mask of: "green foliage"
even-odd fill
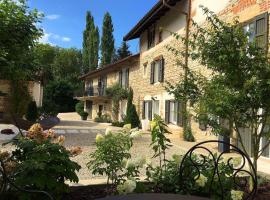
[[[48,44],[37,44],[34,48],[33,50],[34,60],[36,68],[36,70],[40,72],[40,79],[42,82],[42,84],[46,85],[48,82],[53,80],[54,79],[53,68],[55,58],[57,51],[57,47],[54,47]]]
[[[218,118],[228,119],[233,126],[234,130],[237,134],[243,150],[247,153],[246,148],[243,144],[242,137],[240,134],[240,127],[247,127],[253,138],[251,146],[254,147],[251,157],[253,157],[256,170],[257,168],[257,159],[261,156],[262,152],[260,149],[260,142],[263,137],[269,138],[270,134],[266,129],[270,112],[270,89],[269,85],[270,73],[270,67],[267,55],[264,48],[261,48],[259,40],[251,42],[248,40],[250,33],[245,33],[241,24],[236,20],[232,23],[227,23],[222,21],[214,14],[206,8],[202,8],[206,16],[207,27],[201,27],[194,23],[197,34],[192,35],[190,42],[191,53],[190,56],[202,65],[213,72],[211,78],[205,85],[203,95],[201,99],[208,114],[210,124],[216,133],[220,133],[220,125],[218,122]]]
[[[74,110],[76,101],[73,98],[73,89],[68,82],[61,80],[59,81],[54,81],[49,83],[44,89],[44,95],[43,108],[45,112],[53,115],[57,115],[60,112],[73,112]]]
[[[113,32],[114,30],[111,16],[107,11],[104,16],[102,30],[101,47],[101,66],[103,66],[111,63],[113,58],[114,49],[114,39]]]
[[[112,98],[113,108],[112,107],[113,113],[113,118],[114,120],[118,120],[119,112],[119,102],[122,100],[126,99],[128,96],[128,91],[120,86],[119,84],[114,84],[113,86],[106,88],[106,94],[110,97]]]
[[[40,21],[42,16],[39,14],[37,10],[29,10],[29,8],[24,0],[20,0],[19,3],[12,0],[2,0],[0,3],[0,28],[0,44],[1,48],[0,53],[0,75],[2,79],[15,80],[25,80],[34,75],[34,67],[32,55],[32,50],[35,43],[41,35],[42,32],[41,29],[37,28],[36,25]]]
[[[80,117],[81,116],[83,120],[86,120],[89,114],[86,112],[84,111],[80,113]]]
[[[163,167],[166,163],[166,151],[172,146],[170,141],[166,136],[165,134],[172,134],[167,130],[167,126],[166,124],[160,116],[156,115],[154,115],[154,118],[152,122],[151,123],[151,135],[152,141],[150,146],[151,146],[154,152],[153,158],[159,157],[159,166],[161,170],[161,174],[163,169]]]
[[[125,124],[131,124],[132,129],[133,128],[138,127],[140,127],[140,120],[136,110],[135,104],[134,106],[133,101],[133,91],[131,87],[128,94],[127,106],[126,115],[126,116],[124,120]]]
[[[195,142],[195,139],[192,133],[191,125],[189,122],[186,129],[185,129],[183,134],[184,138],[185,141],[194,142]]]
[[[78,77],[80,76],[81,72],[81,67],[82,63],[81,62],[81,51],[77,49],[73,48],[66,49],[60,48],[58,48],[54,61],[53,68],[54,79],[57,81],[61,81],[64,80],[70,83],[73,89],[77,89],[81,87],[80,82],[78,82]]]
[[[125,159],[129,159],[131,156],[129,151],[132,146],[132,141],[128,134],[129,133],[123,133],[109,133],[104,136],[98,135],[96,139],[96,143],[97,149],[96,151],[90,154],[91,161],[87,165],[94,175],[96,174],[103,175],[107,175],[107,183],[108,185],[110,180],[112,184],[118,184],[119,182],[118,172],[120,172],[124,170],[123,161]]]
[[[181,189],[180,181],[179,177],[180,157],[181,156],[173,155],[173,157],[171,160],[167,160],[166,163],[166,170],[163,171],[163,173],[162,173],[162,169],[158,166],[159,167],[154,167],[150,165],[147,168],[146,172],[147,180],[152,182],[153,184],[153,188],[155,192],[174,193],[180,193]]]
[[[124,122],[114,121],[112,122],[112,126],[118,127],[122,127],[126,124]]]
[[[10,81],[10,90],[8,98],[9,100],[9,112],[13,113],[11,114],[15,114],[19,117],[21,117],[26,114],[27,107],[29,103],[31,100],[30,94],[29,94],[27,82],[23,81],[19,81],[15,80],[16,81]]]
[[[99,32],[98,27],[95,27],[94,20],[94,19],[90,12],[88,11],[87,10],[86,17],[86,27],[83,33],[83,44],[82,57],[83,73],[87,73],[90,70],[94,70],[98,67],[98,63],[99,43]]]
[[[48,191],[51,194],[58,199],[60,199],[63,193],[68,192],[69,188],[65,181],[78,182],[78,178],[75,172],[80,170],[80,166],[69,158],[70,154],[64,147],[56,143],[52,143],[49,139],[39,144],[37,141],[26,138],[21,138],[13,142],[16,146],[16,149],[13,154],[14,159],[19,163],[18,170],[15,177],[15,184],[20,187],[23,188],[42,190]]]
[[[81,101],[77,103],[75,107],[75,110],[80,116],[81,114],[84,110],[84,102]]]
[[[116,57],[117,57],[115,61],[123,59],[131,55],[132,55],[132,54],[129,49],[129,46],[126,41],[123,41],[121,45],[117,50]]]
[[[111,123],[112,122],[111,117],[107,114],[103,114],[103,116],[100,112],[100,116],[97,116],[94,120],[95,122],[100,123]]]
[[[25,116],[27,120],[34,122],[38,119],[38,111],[37,106],[35,101],[31,101],[28,105],[27,109],[26,116]]]

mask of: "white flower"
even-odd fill
[[[117,189],[120,194],[125,194],[132,193],[136,188],[136,181],[132,180],[128,179],[130,180],[126,180],[123,184],[117,186]]]
[[[99,134],[97,134],[96,137],[96,143],[97,143],[101,142],[104,138],[103,135]]]
[[[134,131],[130,134],[130,138],[134,138],[132,139],[137,138],[138,138],[142,136],[142,132],[138,130],[139,131]]]
[[[130,131],[131,129],[131,124],[125,124],[123,127],[125,130]]]
[[[111,134],[112,132],[113,131],[109,128],[106,128],[105,133],[105,135]]]
[[[133,162],[131,161],[133,160],[128,159],[130,160],[127,160],[126,164],[126,168],[130,168],[135,167],[135,163]]]
[[[243,194],[245,194],[241,191],[231,190],[231,196],[232,200],[242,200],[243,198]]]
[[[207,182],[208,178],[207,180],[207,176],[206,178],[203,174],[200,174],[199,178],[197,178],[195,182],[196,182],[196,184],[200,187],[204,187]]]

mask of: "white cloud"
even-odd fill
[[[60,18],[60,15],[54,14],[50,14],[52,15],[46,15],[46,17],[45,18],[49,20],[55,20]]]
[[[59,41],[66,42],[70,42],[71,40],[71,38],[65,36],[61,36],[57,34],[45,32],[47,31],[43,29],[44,34],[39,40],[40,43],[47,44],[55,45],[51,40],[55,41],[55,42]]]
[[[65,42],[70,42],[71,40],[71,38],[67,37],[62,37],[62,41]]]

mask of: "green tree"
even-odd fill
[[[98,64],[99,44],[99,32],[98,27],[95,27],[94,20],[94,19],[90,12],[88,11],[87,10],[86,19],[86,28],[83,34],[83,46],[82,55],[83,73],[85,73],[89,71],[90,70],[94,70],[97,68]]]
[[[108,12],[104,15],[102,31],[101,46],[101,66],[103,66],[112,62],[114,50],[114,39],[113,32],[114,30],[111,16]]]
[[[128,95],[127,103],[126,116],[124,120],[125,124],[131,124],[131,127],[134,128],[139,127],[140,125],[140,120],[136,110],[136,106],[133,103],[133,90],[134,89],[130,88]]]
[[[197,33],[193,35],[190,41],[191,54],[190,56],[202,65],[213,72],[210,80],[208,80],[204,88],[203,96],[201,98],[207,112],[212,117],[208,119],[214,131],[219,134],[223,134],[224,131],[218,119],[227,119],[230,123],[232,130],[236,132],[241,149],[248,154],[247,148],[243,142],[243,137],[250,135],[252,144],[252,148],[250,156],[253,157],[253,163],[257,171],[257,161],[269,143],[270,134],[269,129],[270,103],[270,89],[269,85],[270,75],[270,66],[265,49],[260,47],[260,39],[253,42],[249,42],[249,37],[250,33],[245,33],[241,24],[236,20],[232,23],[227,23],[221,20],[206,8],[202,8],[206,16],[207,28],[203,26],[194,25]],[[263,136],[267,139],[267,143],[261,150],[260,145]],[[247,129],[245,134],[240,130]]]
[[[133,54],[129,51],[129,46],[126,41],[123,41],[121,45],[117,50],[117,56],[118,60],[124,59],[125,58]]]
[[[39,44],[37,45],[36,45],[33,51],[35,62],[36,67],[38,72],[40,72],[39,77],[40,75],[40,79],[45,86],[48,82],[53,80],[53,66],[55,58],[57,52],[57,48],[52,46],[48,44]]]
[[[56,115],[60,112],[73,112],[75,109],[76,100],[73,99],[73,88],[70,83],[64,80],[61,80],[57,81],[53,81],[48,84],[44,89],[44,93],[43,108],[46,114]]]
[[[40,21],[42,16],[39,14],[37,10],[29,10],[29,8],[24,0],[17,2],[10,0],[2,0],[0,3],[0,44],[1,48],[0,51],[0,74],[1,78],[10,79],[14,79],[18,80],[27,79],[33,75],[34,69],[32,53],[33,46],[35,46],[36,42],[42,34],[41,29],[37,28],[36,25]]]
[[[53,67],[53,71],[54,79],[60,81],[60,80],[64,80],[68,82],[72,85],[74,89],[78,89],[82,85],[78,82],[78,78],[80,75],[82,63],[81,65],[81,51],[77,49],[73,48],[66,49],[60,48],[57,51],[54,61]]]

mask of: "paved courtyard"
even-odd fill
[[[65,113],[58,116],[61,120],[61,121],[58,125],[54,127],[55,132],[59,135],[65,135],[65,146],[68,148],[75,146],[79,146],[83,149],[83,153],[73,158],[72,159],[80,164],[82,168],[78,173],[80,184],[99,183],[105,182],[104,177],[100,176],[95,176],[91,174],[86,165],[89,160],[89,154],[95,150],[95,138],[98,133],[104,134],[107,127],[109,127],[114,131],[121,129],[119,128],[110,126],[110,124],[106,124],[96,123],[90,120],[85,121],[81,121],[79,116],[75,113]],[[151,137],[150,133],[144,133],[142,137],[135,140],[134,145],[131,150],[132,159],[135,159],[144,156],[151,158],[154,153],[150,147]],[[175,133],[169,136],[169,137],[173,145],[169,150],[167,154],[167,158],[170,158],[174,154],[184,154],[188,149],[192,147],[195,143],[186,142],[180,139],[179,134]],[[259,162],[259,171],[263,171],[266,173],[270,174],[270,164],[269,160],[265,159],[261,159]],[[205,134],[195,135],[197,142],[209,139],[216,139],[216,137],[211,135],[206,132]],[[13,136],[0,136],[0,145],[12,137]],[[6,125],[0,124],[0,130],[4,128],[12,128],[16,132],[16,128],[10,125]],[[1,146],[0,150],[12,150],[13,148],[10,144],[5,146]],[[207,147],[214,151],[218,150],[216,146],[209,146]],[[158,163],[156,159],[153,159],[153,165]],[[142,176],[146,176],[143,170],[142,172]],[[3,137],[6,137],[4,141]]]

